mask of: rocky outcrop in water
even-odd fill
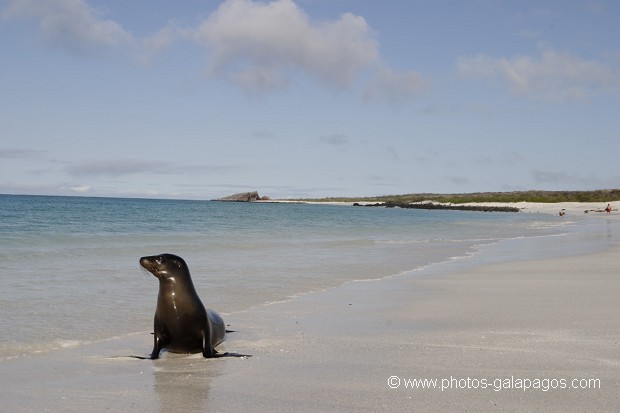
[[[271,199],[267,196],[260,197],[257,191],[248,192],[240,193],[228,196],[223,198],[217,199],[217,201],[240,202],[251,202],[268,200]]]

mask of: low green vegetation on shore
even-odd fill
[[[553,203],[560,202],[607,202],[620,200],[620,189],[608,189],[606,190],[580,191],[526,191],[504,192],[465,193],[461,194],[433,194],[427,193],[399,195],[392,195],[372,197],[337,197],[314,199],[299,199],[299,201],[326,202],[383,202],[406,203],[429,201],[458,204],[469,203],[496,202],[508,203],[521,202]]]

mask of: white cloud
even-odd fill
[[[193,35],[198,42],[206,46],[209,52],[209,63],[206,72],[208,76],[224,76],[247,91],[257,93],[286,87],[299,74],[315,79],[325,86],[339,90],[351,87],[363,72],[370,72],[371,81],[366,92],[366,97],[399,100],[417,92],[422,82],[421,77],[414,72],[400,73],[393,72],[382,62],[374,32],[363,17],[347,13],[334,20],[324,21],[314,21],[291,0],[277,0],[267,3],[256,2],[249,0],[227,0],[200,25]]]
[[[113,47],[133,43],[133,38],[131,34],[123,29],[117,22],[105,19],[101,13],[91,7],[83,0],[10,0],[2,13],[3,18],[30,18],[36,20],[46,39],[54,44],[65,48],[74,53],[82,53],[105,47]]]
[[[196,39],[210,49],[210,59],[207,75],[228,74],[231,79],[248,89],[267,89],[287,84],[290,71],[300,71],[331,86],[344,87],[352,83],[357,73],[379,59],[378,44],[371,29],[363,18],[348,13],[333,21],[313,22],[292,0],[278,0],[268,3],[261,3],[248,0],[227,0],[201,24],[194,34]]]
[[[91,186],[87,185],[81,185],[79,186],[73,186],[69,188],[74,192],[79,193],[85,193],[90,191],[91,190]]]
[[[89,6],[85,0],[9,0],[8,4],[4,10],[0,11],[0,17],[7,19],[30,19],[36,21],[47,42],[52,45],[63,49],[73,54],[81,54],[99,51],[105,49],[127,51],[140,62],[147,63],[151,61],[153,57],[165,50],[176,40],[182,37],[184,30],[178,27],[172,22],[151,35],[140,38],[136,37],[116,22],[105,18],[103,13]]]
[[[462,57],[458,59],[458,73],[465,78],[478,78],[506,83],[513,92],[522,95],[557,101],[585,98],[601,94],[620,92],[620,73],[618,69],[598,61],[589,61],[568,53],[562,53],[544,49],[538,57],[520,56],[514,56],[510,58],[499,58],[482,55],[471,57]]]

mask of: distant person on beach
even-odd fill
[[[605,207],[605,211],[608,213],[606,214],[610,214],[612,209],[609,203],[606,208]]]

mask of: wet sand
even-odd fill
[[[374,282],[350,283],[338,289],[301,298],[294,303],[269,307],[249,314],[240,329],[254,334],[244,334],[234,345],[256,356],[252,359],[227,363],[225,373],[213,383],[206,405],[210,411],[521,411],[615,411],[620,403],[620,261],[618,247],[612,251],[568,258],[490,265],[460,273],[415,277],[402,277]],[[448,389],[408,389],[406,379],[426,379],[442,381]],[[572,389],[574,379],[595,379],[574,383],[598,388]],[[529,378],[532,388],[524,388]]]

